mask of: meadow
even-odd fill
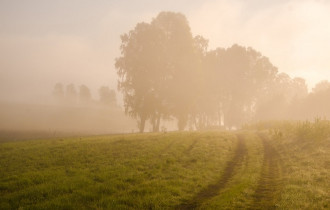
[[[156,133],[60,138],[19,141],[8,141],[0,143],[0,209],[240,209],[329,209],[329,187],[330,164],[329,160],[330,142],[327,131],[330,127],[324,122],[306,124],[280,122],[282,123],[255,125],[240,131],[216,131]],[[302,133],[301,126],[305,126]]]

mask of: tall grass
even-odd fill
[[[330,174],[330,121],[317,118],[313,121],[281,121],[261,123],[247,127],[253,129],[267,129],[272,139],[272,143],[277,149],[280,154],[286,172],[283,181],[283,187],[281,195],[278,199],[278,209],[330,209],[330,184],[329,180]]]
[[[273,138],[280,140],[281,138],[285,138],[287,140],[307,141],[305,140],[315,141],[325,139],[330,137],[330,121],[325,119],[317,118],[313,121],[272,121],[260,122],[252,124],[246,125],[243,127],[246,129],[255,129],[260,131],[263,130],[267,130]]]

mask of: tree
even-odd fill
[[[126,114],[137,119],[140,132],[144,132],[145,123],[150,117],[154,111],[155,104],[157,100],[156,89],[155,85],[157,85],[154,76],[158,75],[152,71],[157,69],[157,62],[161,58],[158,54],[161,50],[160,42],[157,34],[162,34],[149,24],[145,23],[140,23],[136,25],[135,29],[121,36],[122,43],[121,46],[121,57],[117,58],[115,65],[119,77],[118,88],[124,95],[124,105]]]
[[[115,66],[119,77],[118,88],[123,94],[126,113],[137,120],[140,132],[144,131],[145,124],[149,119],[154,131],[159,131],[160,120],[173,117],[177,119],[179,131],[185,129],[187,123],[193,129],[201,129],[216,126],[237,127],[244,123],[257,119],[267,110],[267,106],[271,105],[275,108],[287,108],[291,101],[300,99],[307,95],[307,87],[304,80],[300,78],[291,79],[287,74],[278,74],[277,68],[263,55],[250,47],[247,48],[236,44],[226,49],[224,48],[208,51],[208,40],[200,36],[193,37],[187,20],[183,14],[170,12],[162,12],[149,23],[138,23],[133,30],[121,36],[121,56],[116,59]]]
[[[185,16],[179,13],[167,12],[162,12],[150,23],[155,27],[160,29],[163,35],[163,52],[164,59],[162,63],[166,63],[163,69],[163,75],[166,75],[165,79],[161,80],[162,84],[159,89],[162,94],[161,95],[162,102],[167,105],[167,109],[165,109],[168,113],[176,118],[178,123],[178,129],[182,130],[186,127],[195,97],[194,89],[198,87],[198,54],[196,51],[195,41],[193,37],[187,20]]]
[[[80,102],[85,104],[90,102],[91,100],[91,93],[89,89],[86,85],[81,85],[79,88],[79,100]]]
[[[328,90],[329,88],[330,90],[330,82],[326,80],[324,80],[316,84],[314,88],[312,90],[313,93],[315,93]]]
[[[101,103],[108,106],[111,105],[113,106],[116,105],[116,95],[115,91],[106,86],[103,86],[99,88],[99,92],[100,100]]]
[[[70,84],[66,86],[66,92],[65,96],[68,103],[71,104],[75,104],[77,101],[77,91],[74,85],[75,84]]]
[[[53,97],[59,102],[63,102],[64,97],[64,93],[63,84],[61,83],[56,83],[54,87],[53,93]]]
[[[304,79],[297,77],[292,79],[288,74],[284,73],[280,73],[275,76],[274,81],[269,85],[267,90],[264,95],[260,97],[257,108],[255,118],[258,120],[275,120],[273,119],[281,120],[291,118],[295,118],[298,116],[297,111],[303,107],[296,105],[301,103],[299,102],[308,95],[308,91],[306,83]]]
[[[328,81],[324,80],[315,85],[311,93],[309,93],[307,97],[303,98],[300,100],[295,102],[292,106],[291,111],[294,115],[293,115],[296,119],[305,120],[307,119],[312,120],[317,117],[322,118],[330,118],[330,84]]]
[[[203,129],[214,126],[221,126],[221,118],[217,101],[217,96],[214,90],[213,85],[220,85],[211,82],[215,75],[213,75],[212,67],[216,59],[213,52],[208,52],[208,40],[200,36],[194,37],[194,51],[196,55],[195,64],[197,68],[196,80],[196,84],[191,89],[195,96],[193,103],[193,107],[190,111],[190,129]]]
[[[245,122],[252,120],[259,97],[269,88],[269,84],[273,81],[277,72],[277,68],[272,65],[267,57],[262,56],[260,53],[251,48],[247,48],[237,45],[233,45],[232,47],[225,49],[221,48],[208,52],[206,56],[207,62],[207,79],[210,93],[212,93],[215,105],[214,108],[218,116],[216,122],[219,126],[221,122],[228,127],[238,126]]]
[[[118,88],[124,95],[124,100],[125,112],[132,117],[137,119],[140,132],[144,131],[146,121],[150,120],[155,131],[159,130],[160,119],[174,115],[178,120],[179,129],[183,129],[187,121],[190,100],[189,90],[192,84],[189,82],[190,71],[194,69],[193,58],[193,40],[187,20],[181,13],[161,12],[150,24],[146,23],[138,23],[135,28],[128,33],[121,36],[121,57],[117,58],[115,65],[119,77]]]

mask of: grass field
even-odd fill
[[[317,120],[313,123],[309,122],[300,122],[296,123],[288,122],[283,123],[275,129],[270,130],[270,136],[272,136],[272,142],[281,157],[285,171],[285,175],[283,180],[283,188],[281,191],[281,195],[277,198],[278,202],[278,207],[281,209],[330,209],[330,125],[330,121],[325,121]]]
[[[329,179],[330,175],[329,160],[329,139],[324,136],[318,138],[317,142],[309,139],[300,141],[296,132],[300,128],[291,126],[289,130],[280,128],[257,131],[253,128],[245,131],[227,132],[210,131],[206,132],[181,132],[150,134],[134,134],[50,139],[7,142],[0,143],[0,209],[195,209],[274,209],[329,209]]]

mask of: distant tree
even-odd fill
[[[291,108],[291,111],[294,115],[295,119],[306,120],[306,119],[313,120],[316,118],[325,118],[330,119],[330,84],[328,81],[324,80],[316,84],[311,93],[308,94],[308,96],[298,101],[295,101]]]
[[[326,80],[324,80],[316,84],[314,88],[312,90],[313,93],[315,93],[328,90],[329,88],[330,90],[330,82]]]
[[[294,116],[298,116],[297,111],[301,109],[301,106],[295,106],[303,99],[308,95],[308,91],[306,83],[304,79],[297,77],[292,79],[287,73],[281,73],[276,75],[275,79],[269,86],[267,90],[263,96],[259,100],[256,112],[255,118],[258,120],[280,120],[292,118],[297,118]]]
[[[251,48],[247,48],[237,45],[233,45],[232,47],[225,49],[219,48],[213,51],[208,52],[206,58],[208,63],[207,67],[208,81],[214,99],[217,99],[214,103],[219,117],[217,117],[219,126],[221,120],[226,127],[240,126],[241,124],[253,119],[258,99],[261,95],[265,93],[274,79],[277,73],[277,68],[272,65],[268,58]]]
[[[100,100],[101,103],[108,106],[112,106],[116,105],[116,95],[115,91],[106,86],[103,86],[99,88],[99,92]]]
[[[54,87],[53,93],[53,97],[59,102],[63,102],[64,97],[64,93],[63,84],[61,83],[56,83]]]
[[[79,99],[80,103],[85,103],[85,104],[90,102],[92,98],[91,97],[91,93],[89,88],[85,85],[81,85],[79,88]]]
[[[70,104],[75,104],[77,101],[77,95],[78,97],[77,91],[74,85],[75,84],[70,84],[66,86],[66,95],[65,93],[66,101]]]
[[[293,77],[292,83],[293,95],[293,99],[301,99],[307,97],[308,93],[308,88],[305,79],[304,79],[300,77],[295,77],[294,79]],[[330,88],[330,85],[329,86]]]

